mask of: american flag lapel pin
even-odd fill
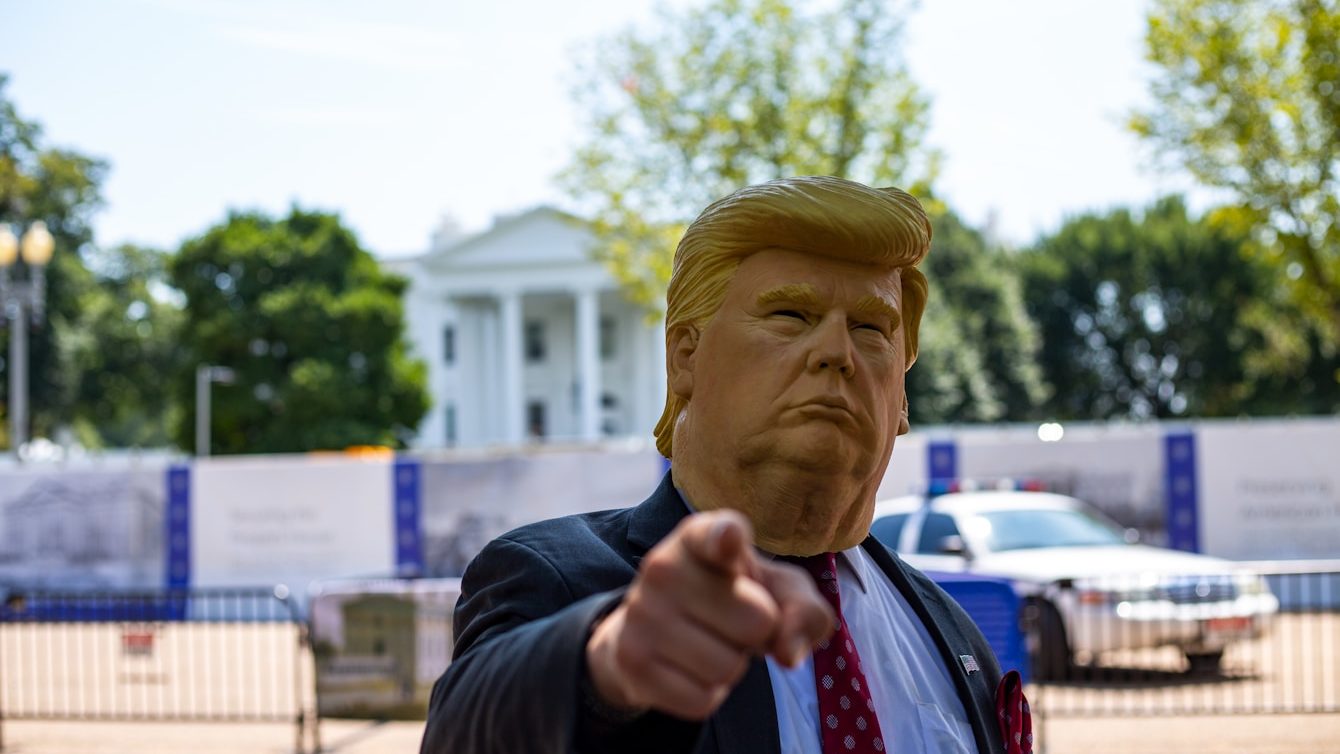
[[[972,655],[960,655],[960,659],[967,674],[971,674],[975,672],[980,672],[980,668],[974,656]]]

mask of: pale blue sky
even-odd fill
[[[228,207],[284,211],[290,203],[338,211],[372,250],[386,257],[422,252],[440,218],[449,212],[468,230],[484,229],[494,216],[564,199],[551,180],[578,140],[577,118],[569,102],[572,51],[603,34],[652,19],[652,0],[387,0],[381,2],[333,0],[0,0],[0,70],[11,74],[9,93],[26,116],[44,123],[48,142],[110,159],[106,206],[96,222],[99,243],[139,242],[169,248],[223,218]],[[924,0],[909,20],[904,54],[914,77],[933,98],[932,142],[947,154],[939,190],[969,221],[980,224],[993,214],[1004,239],[1024,244],[1077,211],[1146,202],[1160,193],[1186,187],[1182,180],[1148,170],[1149,156],[1123,128],[1124,115],[1145,96],[1141,41],[1146,0]]]

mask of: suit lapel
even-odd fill
[[[943,627],[956,625],[955,616],[937,593],[924,589],[910,578],[900,562],[896,560],[885,546],[873,537],[867,537],[862,545],[886,574],[916,613],[939,649],[958,696],[964,707],[974,731],[974,736],[980,751],[992,751],[986,732],[975,723],[982,712],[979,699],[972,692],[966,672],[960,660],[960,655],[971,655],[974,651],[959,630],[946,635]],[[986,719],[994,719],[994,710],[989,710]]]
[[[631,560],[635,567],[645,553],[668,534],[690,511],[674,487],[671,474],[667,472],[655,491],[644,501],[633,509],[630,516],[627,535]]]
[[[776,708],[770,676],[765,659],[754,657],[741,681],[711,719],[710,724],[717,752],[728,754],[736,752],[757,752],[761,754],[779,754],[780,748]],[[711,752],[710,748],[700,747],[699,752]]]

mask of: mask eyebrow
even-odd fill
[[[819,298],[817,292],[811,284],[788,284],[765,291],[758,296],[756,302],[759,307],[780,302],[807,305],[817,305]]]
[[[855,312],[870,316],[880,316],[889,318],[890,327],[895,329],[901,324],[901,314],[897,307],[882,298],[870,295],[859,298],[853,308]]]

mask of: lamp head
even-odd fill
[[[6,224],[0,224],[0,267],[9,268],[17,261],[19,249],[19,243],[11,228]]]
[[[44,222],[36,220],[22,238],[22,254],[25,262],[34,267],[45,267],[50,261],[54,248],[54,241]]]

